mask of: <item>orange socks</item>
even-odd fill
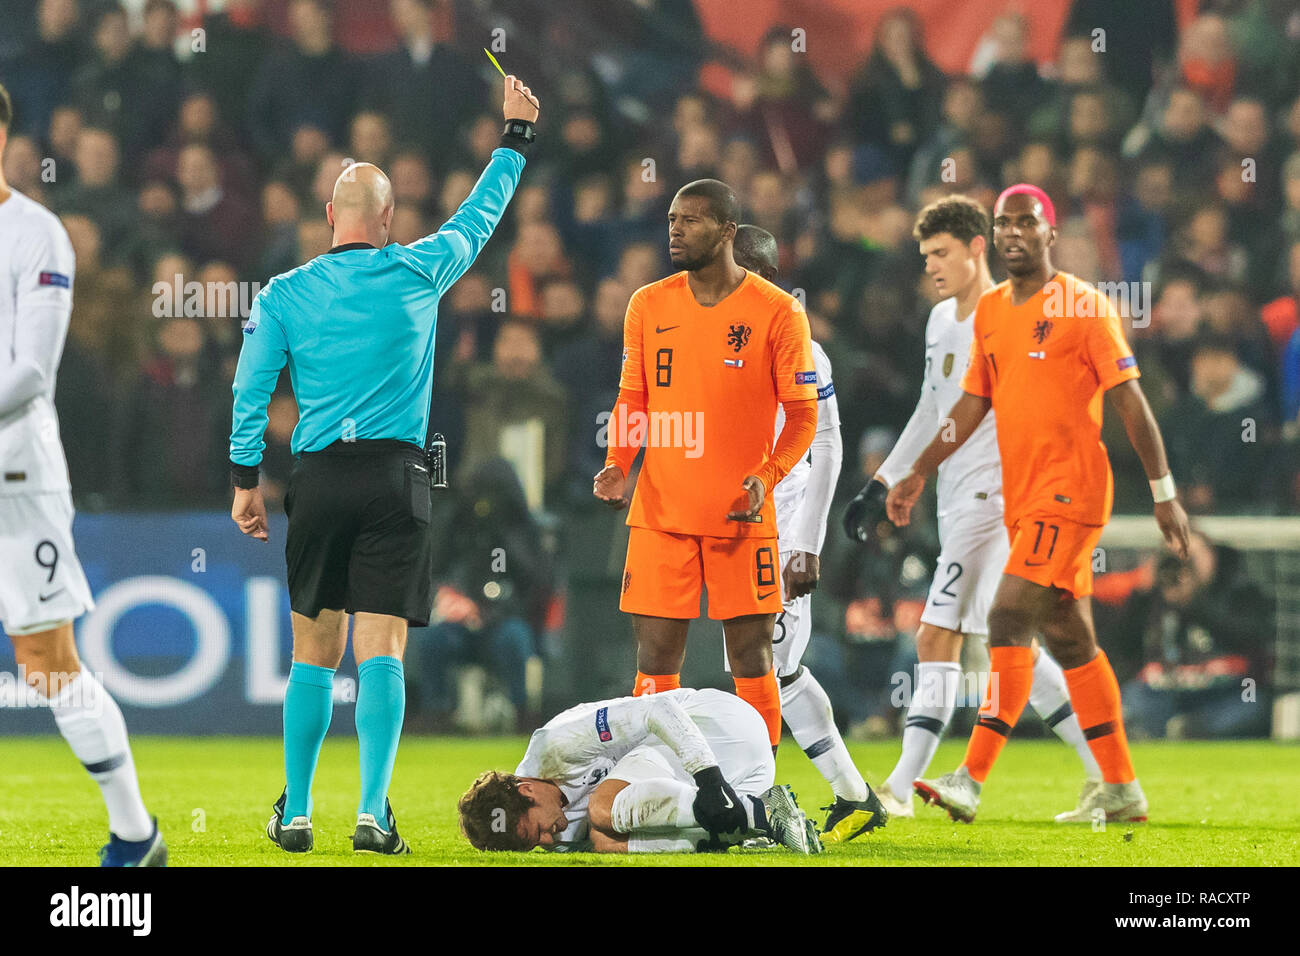
[[[990,648],[991,672],[985,701],[980,709],[977,723],[971,734],[963,763],[974,781],[983,783],[1028,701],[1033,677],[1033,653],[1031,647],[1013,646],[996,646]]]
[[[1133,781],[1135,777],[1123,723],[1119,685],[1106,655],[1102,650],[1087,664],[1064,671],[1072,705],[1091,751],[1102,771],[1106,783],[1127,783]]]
[[[755,678],[733,676],[737,696],[746,701],[758,711],[767,725],[770,743],[774,747],[780,743],[782,723],[779,686],[774,668],[764,676]]]
[[[647,675],[638,670],[636,676],[636,680],[632,696],[639,696],[669,691],[680,688],[680,674],[656,675]]]

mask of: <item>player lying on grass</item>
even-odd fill
[[[819,343],[812,341],[812,354],[817,380],[817,427],[807,455],[799,460],[773,490],[778,536],[778,557],[782,581],[782,611],[776,619],[772,644],[773,663],[779,684],[781,716],[795,740],[832,788],[833,798],[822,832],[824,842],[846,842],[885,823],[889,816],[853,762],[838,729],[828,694],[801,661],[812,636],[811,592],[817,588],[820,574],[819,555],[825,538],[829,508],[843,460],[840,421],[829,359]],[[776,237],[755,225],[738,225],[732,249],[736,263],[770,282],[776,282],[778,262]],[[779,437],[785,423],[784,406],[779,407],[775,430]]]
[[[924,775],[956,708],[961,672],[961,651],[966,635],[988,635],[987,619],[1010,549],[1004,518],[1001,469],[993,411],[989,412],[966,443],[938,467],[938,514],[941,551],[916,638],[918,661],[898,762],[879,790],[879,798],[891,816],[913,817],[913,783]],[[981,204],[962,195],[950,195],[928,205],[918,216],[913,231],[928,274],[944,298],[931,310],[925,329],[925,371],[917,407],[890,455],[846,510],[844,524],[851,540],[866,541],[885,518],[885,501],[889,488],[905,475],[962,394],[960,384],[969,361],[976,302],[993,284],[985,256],[990,230],[989,215]],[[1066,680],[1059,664],[1034,643],[1030,705],[1060,738],[1075,748],[1083,765],[1085,779],[1079,806],[1101,782],[1101,773],[1070,704]]]
[[[723,848],[763,836],[804,855],[822,851],[815,826],[798,807],[788,787],[774,785],[775,765],[764,720],[747,702],[720,690],[679,689],[662,693],[582,704],[560,713],[532,735],[524,757],[513,774],[491,771],[482,774],[457,803],[461,830],[479,850],[527,851],[541,845],[549,849],[605,853],[682,852]]]

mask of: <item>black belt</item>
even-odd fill
[[[394,439],[364,439],[348,441],[340,439],[321,449],[309,452],[302,452],[296,457],[305,458],[317,455],[359,457],[379,456],[396,452],[410,452],[423,456],[424,452],[420,446],[410,442]]]

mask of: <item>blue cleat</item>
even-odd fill
[[[110,832],[110,842],[99,850],[100,867],[166,867],[168,858],[168,849],[159,832],[155,817],[154,822],[154,831],[150,837],[141,841],[125,841]]]

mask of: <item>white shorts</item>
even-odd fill
[[[772,645],[774,670],[778,679],[794,674],[800,667],[802,656],[809,645],[811,634],[811,594],[806,594],[790,602],[784,602],[782,612],[776,617]],[[793,552],[784,552],[779,555],[779,566],[784,569]],[[730,667],[724,645],[724,669],[730,673]]]
[[[691,719],[701,731],[717,759],[723,776],[739,795],[759,796],[774,784],[775,766],[765,721],[750,704],[732,694],[713,689],[701,689],[681,703]],[[631,749],[613,768],[608,776],[628,783],[667,777],[694,786],[694,779],[685,769],[676,755],[666,744],[656,740]]]
[[[0,496],[0,597],[0,623],[10,635],[38,632],[80,617],[94,607],[91,591],[75,552],[72,536],[73,509],[68,492],[46,492],[23,495]]]
[[[939,521],[941,552],[937,560],[936,572],[920,621],[924,623],[965,634],[988,634],[987,619],[1010,552],[1009,536],[1005,526],[1001,493],[944,515]]]

